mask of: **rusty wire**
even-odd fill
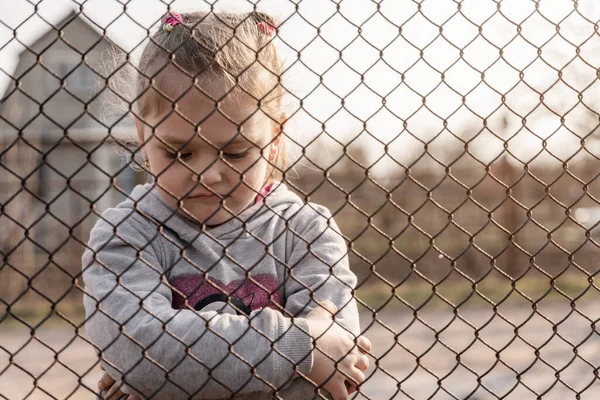
[[[535,8],[522,21],[514,21],[502,9],[503,0],[492,2],[497,9],[482,21],[473,21],[463,10],[465,1],[453,1],[456,11],[440,23],[429,18],[423,7],[432,0],[411,3],[416,11],[398,26],[381,11],[382,3],[372,2],[373,13],[358,25],[338,9],[337,14],[356,30],[356,38],[339,50],[339,62],[362,77],[360,85],[368,86],[364,79],[375,64],[360,73],[340,55],[360,38],[380,53],[380,60],[402,77],[399,84],[389,87],[390,94],[402,87],[421,97],[423,103],[402,121],[404,135],[411,135],[420,145],[418,156],[408,163],[397,162],[399,178],[385,185],[370,175],[370,163],[351,152],[354,139],[345,144],[323,129],[322,133],[342,147],[339,157],[326,169],[307,157],[313,168],[323,168],[302,181],[285,181],[308,199],[317,196],[324,185],[337,194],[344,204],[327,204],[343,229],[349,218],[361,219],[361,225],[344,230],[354,268],[360,278],[357,291],[379,291],[387,297],[379,303],[356,296],[361,311],[363,330],[367,336],[374,327],[393,336],[393,343],[379,348],[365,386],[377,374],[385,375],[393,384],[392,398],[508,398],[519,393],[527,398],[549,398],[554,395],[584,399],[597,381],[599,359],[580,350],[596,338],[598,317],[576,303],[598,292],[594,279],[598,269],[590,265],[597,255],[598,242],[592,233],[598,222],[587,225],[573,215],[580,204],[598,206],[600,202],[594,195],[598,156],[591,147],[598,125],[596,104],[587,98],[594,88],[594,81],[581,88],[563,78],[574,59],[597,72],[599,67],[581,55],[585,46],[598,39],[599,22],[588,18],[575,0],[571,12],[558,21],[546,17],[539,1],[531,1]],[[71,88],[67,81],[77,77],[79,67],[96,68],[86,60],[107,36],[107,27],[96,26],[102,33],[84,53],[70,43],[62,33],[84,13],[82,6],[57,28],[36,11],[16,26],[0,18],[1,27],[12,32],[12,37],[0,50],[18,42],[35,61],[15,72],[1,71],[11,82],[1,101],[0,162],[3,190],[0,214],[12,227],[0,232],[3,262],[0,268],[0,324],[11,319],[31,329],[30,338],[16,350],[0,349],[10,358],[0,377],[13,365],[32,378],[35,387],[54,399],[58,397],[35,384],[52,366],[36,375],[12,360],[29,344],[36,341],[54,354],[55,362],[79,377],[91,371],[75,371],[58,356],[69,344],[58,351],[35,334],[49,319],[58,318],[78,331],[85,322],[61,309],[59,305],[73,296],[80,302],[83,288],[79,283],[81,272],[64,263],[81,258],[90,219],[102,218],[96,208],[103,195],[115,191],[126,197],[129,193],[116,182],[130,167],[129,162],[108,173],[91,155],[114,139],[109,135],[90,141],[75,140],[68,134],[75,129],[75,120],[66,124],[56,121],[44,110],[60,92],[66,92],[80,103],[82,110],[77,118],[84,116],[109,129],[89,108],[108,88],[109,77],[101,76],[105,88],[85,97]],[[498,60],[519,73],[519,81],[532,90],[549,113],[561,120],[561,127],[577,138],[581,148],[566,159],[554,154],[548,144],[559,129],[543,137],[527,127],[527,120],[535,112],[512,109],[506,99],[517,85],[500,92],[485,80]],[[383,57],[388,45],[379,49],[362,35],[365,24],[377,17],[383,17],[420,56],[404,70],[395,70]],[[556,81],[579,95],[577,104],[561,113],[546,105],[552,87],[542,91],[526,82],[524,70],[539,61],[554,70]],[[81,55],[81,60],[62,75],[43,63],[44,53],[60,42]],[[56,38],[36,49],[16,35],[33,16],[44,20]],[[406,127],[411,118],[424,109],[442,121],[444,128],[425,140]],[[443,84],[461,98],[462,105],[449,115],[439,115],[426,103]],[[489,115],[479,115],[467,102],[481,84],[501,97],[501,105]],[[480,83],[465,93],[454,89],[446,77],[460,61],[480,75]],[[426,94],[412,88],[408,75],[422,62],[441,76],[439,84]],[[424,47],[414,46],[404,30],[415,18],[423,18],[440,33]],[[62,145],[86,154],[83,161],[68,173],[54,167],[47,157]],[[476,40],[483,40],[498,52],[497,60],[481,70],[463,55]],[[444,27],[458,17],[479,31],[476,37],[459,47],[444,36]],[[483,162],[470,147],[484,130],[504,143],[504,151]],[[523,129],[542,143],[538,153],[530,159],[521,159],[507,144]],[[424,54],[440,38],[453,47],[460,56],[441,71]],[[29,136],[28,130],[40,115],[53,122],[64,135],[49,145]],[[575,55],[558,68],[546,61],[542,48],[556,38],[571,45]],[[540,50],[527,66],[514,67],[504,53],[519,39]],[[557,29],[543,44],[531,42],[522,33],[524,24],[539,17]],[[514,36],[501,47],[485,36],[485,25],[499,18],[514,28]],[[471,138],[449,129],[448,121],[465,108],[479,118]],[[40,99],[28,91],[35,70],[40,68],[60,83]],[[86,207],[69,221],[53,210],[65,193],[76,194]],[[581,18],[593,31],[586,39],[575,43],[560,29],[570,17]],[[524,123],[513,135],[491,129],[489,122],[499,109]],[[49,312],[33,322],[20,309],[32,292],[50,306]],[[402,351],[415,368],[402,377],[380,362],[395,351]],[[95,181],[74,183],[76,176],[90,166],[100,171],[112,183],[102,191],[90,191]],[[442,374],[423,361],[437,345],[444,348],[454,367]],[[441,135],[450,135],[461,144],[451,159],[440,158],[431,148]],[[535,356],[529,364],[518,366],[505,359],[506,350],[517,341]],[[586,108],[591,120],[582,133],[571,128],[564,120],[578,104]],[[42,220],[52,218],[54,229],[67,230],[67,236],[52,244],[35,233]],[[417,325],[435,339],[418,351],[401,339]],[[493,353],[493,362],[484,369],[472,367],[463,357],[477,347]],[[67,284],[60,293],[38,288],[36,283],[49,268]],[[559,367],[542,353],[552,340],[561,340],[570,348]],[[476,384],[462,392],[446,386],[453,372],[464,368]],[[491,317],[477,324],[461,313],[475,299],[491,312]],[[500,322],[513,331],[505,344],[495,346],[483,334]],[[539,366],[547,367],[551,383],[541,390],[522,378]],[[394,326],[380,317],[393,303],[411,317],[405,325]],[[568,312],[558,320],[541,309],[552,296],[568,303]],[[550,335],[540,342],[520,333],[537,320],[545,321]],[[466,345],[458,349],[445,336],[458,323],[470,330]],[[39,192],[43,183],[42,169],[60,177],[65,185],[52,189],[53,198]],[[408,389],[418,370],[433,379],[433,386],[420,394]],[[581,318],[586,329],[577,340],[562,332],[569,318]],[[437,301],[449,318],[441,324],[434,324],[422,315]],[[592,374],[578,386],[560,377],[571,366]],[[498,389],[487,380],[500,368],[506,369],[514,380]],[[362,173],[337,178],[333,167],[343,159]],[[521,321],[503,308],[515,298],[529,310]],[[558,166],[553,174],[535,164],[536,156],[547,152]],[[492,278],[509,286],[501,295],[481,287]],[[562,231],[576,229],[582,240],[565,246]],[[448,232],[469,242],[462,248],[446,247]],[[583,282],[575,291],[559,283],[573,275]],[[389,155],[387,144],[370,132],[364,120],[364,133],[386,147],[378,161]],[[299,11],[293,14],[317,30],[323,29],[333,16],[316,26]],[[458,296],[446,287],[465,283],[471,290]],[[427,289],[414,298],[404,290],[415,283]],[[382,192],[380,203],[369,203],[364,191]],[[19,97],[16,107],[33,107],[33,113],[24,117],[10,103]],[[494,246],[479,244],[479,237],[491,230]],[[343,102],[357,91],[358,86],[344,96],[335,95],[343,104],[339,107],[355,117]],[[298,59],[288,69],[299,63],[316,75],[325,75],[333,70],[333,65],[320,74]],[[549,208],[554,219],[535,216],[541,206]],[[305,144],[288,137],[295,146],[308,148],[318,142],[316,137]],[[529,277],[545,284],[531,291],[526,285]],[[417,168],[425,159],[431,160],[432,171]],[[22,285],[10,287],[9,276],[24,280]],[[458,166],[465,158],[472,161],[467,172]],[[442,215],[437,223],[422,222],[428,216]],[[401,247],[405,237],[419,246]],[[376,238],[370,245],[360,245],[366,236]],[[537,247],[527,241],[526,235],[537,238]],[[373,398],[361,389],[357,398]],[[29,204],[20,202],[25,194],[33,199]],[[539,192],[528,192],[523,186],[537,187]],[[574,187],[579,191],[573,196],[564,195]],[[379,110],[388,109],[384,95]],[[313,93],[316,87],[303,98],[295,97],[300,103]],[[404,192],[411,200],[400,200]],[[402,264],[404,273],[394,269]],[[462,211],[473,215],[461,218]],[[569,186],[560,182],[571,178]],[[289,19],[281,21],[281,30]],[[310,41],[298,54],[310,47]]]

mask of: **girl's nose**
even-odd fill
[[[195,183],[201,183],[202,185],[212,189],[212,186],[222,181],[223,165],[222,161],[213,159],[210,163],[204,165],[202,169],[198,170],[199,174],[193,174],[192,178]]]

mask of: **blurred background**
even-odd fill
[[[5,398],[66,398],[70,395],[90,396],[99,375],[93,347],[84,339],[80,258],[98,213],[124,199],[133,187],[148,179],[117,152],[115,142],[135,133],[127,110],[106,110],[103,98],[110,94],[109,48],[117,47],[134,64],[149,34],[167,10],[267,11],[280,21],[276,42],[287,67],[282,81],[289,93],[286,102],[290,118],[285,127],[289,157],[288,184],[309,200],[329,206],[349,243],[351,267],[359,278],[356,294],[366,335],[381,339],[372,356],[371,377],[357,398],[473,398],[598,398],[597,312],[593,306],[599,298],[594,279],[598,271],[600,206],[599,64],[600,58],[600,5],[596,1],[544,0],[310,0],[120,1],[0,0],[0,253],[0,397]],[[47,363],[32,355],[47,352]]]

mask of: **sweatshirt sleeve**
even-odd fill
[[[111,209],[106,212],[91,232],[90,239],[82,258],[85,287],[84,299],[87,334],[101,354],[104,367],[115,379],[147,397],[175,399],[220,399],[251,392],[276,390],[283,387],[295,376],[296,365],[300,373],[309,374],[312,363],[312,340],[306,320],[302,318],[285,318],[282,313],[269,308],[254,311],[250,316],[218,313],[214,311],[201,312],[188,309],[177,310],[172,308],[172,293],[164,275],[165,268],[160,263],[160,248],[157,243],[158,228],[142,227],[121,209]]]
[[[285,284],[286,300],[286,310],[296,317],[305,317],[316,305],[314,299],[320,301],[329,299],[337,306],[338,311],[335,317],[335,321],[355,336],[360,334],[359,316],[356,302],[353,293],[357,283],[357,276],[349,269],[348,252],[348,246],[329,210],[322,206],[310,203],[302,208],[296,215],[296,223],[292,224],[292,233],[291,248],[288,254],[287,271]]]

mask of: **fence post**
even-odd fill
[[[499,222],[505,230],[509,232],[507,240],[507,247],[505,251],[505,256],[506,262],[505,266],[500,268],[507,274],[514,278],[520,274],[518,249],[514,243],[516,239],[513,236],[519,225],[519,219],[518,217],[519,207],[515,200],[513,200],[518,192],[516,183],[519,178],[517,168],[508,161],[508,156],[504,155],[499,162],[499,169],[498,178],[503,182],[506,187],[505,191],[508,196],[505,201],[505,206],[500,216]]]

